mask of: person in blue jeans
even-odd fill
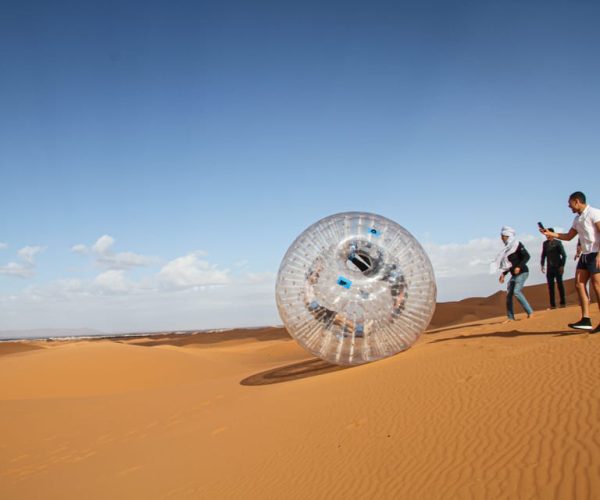
[[[529,270],[526,264],[530,258],[529,254],[522,243],[517,240],[515,230],[508,226],[504,226],[501,231],[501,238],[504,244],[504,248],[498,255],[496,259],[497,268],[502,272],[499,279],[500,283],[504,283],[507,275],[510,273],[511,277],[508,283],[506,305],[508,321],[515,320],[513,304],[513,296],[517,299],[527,314],[528,318],[532,316],[533,311],[522,291],[522,289],[529,275]]]

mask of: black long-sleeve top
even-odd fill
[[[517,250],[507,257],[509,261],[512,265],[508,271],[503,272],[504,276],[510,272],[514,276],[514,268],[520,268],[520,274],[524,273],[529,271],[529,270],[526,264],[530,259],[530,255],[521,242],[520,241]]]
[[[548,268],[559,268],[564,266],[566,261],[567,256],[561,241],[555,239],[544,241],[541,259],[541,266],[543,267],[547,259]]]

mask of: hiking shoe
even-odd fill
[[[570,328],[582,330],[592,330],[591,318],[585,317],[579,321],[575,323],[569,324],[568,325]]]

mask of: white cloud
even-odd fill
[[[35,246],[27,246],[20,249],[17,253],[17,255],[21,262],[10,262],[4,266],[0,266],[0,274],[10,276],[14,276],[22,278],[29,278],[33,276],[35,271],[35,256],[45,249],[43,247]]]
[[[29,286],[19,295],[14,295],[15,299],[25,299],[39,301],[43,301],[79,299],[83,297],[91,295],[90,282],[78,279],[62,279],[43,285],[33,285]]]
[[[101,255],[110,252],[111,247],[114,245],[115,239],[108,235],[103,235],[98,239],[92,247],[93,251]]]
[[[159,259],[155,257],[141,255],[131,252],[113,253],[112,248],[116,240],[108,235],[102,235],[89,249],[86,245],[80,244],[74,245],[71,249],[72,252],[82,255],[90,253],[94,255],[98,264],[110,270],[123,270],[138,267],[147,267],[158,263]]]
[[[487,238],[472,239],[466,243],[435,244],[431,243],[425,244],[424,247],[432,263],[437,278],[451,277],[468,274],[480,274],[488,271],[489,265],[501,248],[501,242]]]
[[[0,243],[0,250],[2,250],[8,248],[8,244],[1,242]]]
[[[95,278],[92,285],[97,288],[101,293],[105,292],[110,293],[126,293],[131,291],[135,288],[134,284],[125,278],[123,270],[109,270],[102,273]]]
[[[35,264],[34,260],[36,255],[44,249],[38,246],[26,246],[18,251],[18,256],[26,263],[32,266]]]
[[[255,273],[247,272],[242,275],[242,282],[246,284],[265,284],[270,283],[274,285],[276,277],[276,273],[272,272],[263,272]]]
[[[228,276],[229,284],[181,287],[150,286],[157,283],[128,280],[126,270],[107,270],[92,280],[62,280],[43,285],[33,285],[16,295],[0,295],[0,330],[53,327],[58,328],[72,328],[85,326],[111,332],[180,330],[270,325],[280,323],[277,311],[272,283],[247,284]]]
[[[140,255],[130,252],[124,252],[116,254],[108,254],[99,256],[97,260],[101,264],[110,269],[128,269],[134,267],[146,267],[157,263],[158,259],[154,257]]]
[[[65,328],[87,326],[109,331],[156,331],[162,329],[183,329],[252,326],[279,323],[273,289],[275,273],[249,273],[240,268],[234,273],[210,261],[204,251],[196,251],[176,258],[155,269],[132,269],[144,264],[157,263],[157,259],[129,252],[114,252],[115,240],[108,235],[104,235],[91,245],[78,244],[71,247],[73,253],[92,257],[93,262],[105,268],[91,279],[64,279],[42,284],[33,284],[16,293],[0,294],[0,329],[56,327]],[[29,278],[33,273],[35,259],[41,248],[32,246],[23,248],[17,261],[0,268],[0,273]]]
[[[85,282],[79,279],[63,279],[56,282],[58,288],[60,288],[64,293],[69,294],[73,294],[86,293],[86,289]]]
[[[22,278],[28,278],[33,276],[34,272],[33,267],[19,263],[11,262],[6,265],[0,267],[0,274],[10,276],[14,276]]]
[[[275,272],[249,272],[252,266],[247,264],[233,270],[223,269],[209,260],[204,252],[197,251],[174,259],[157,268],[133,272],[130,267],[105,268],[93,279],[65,279],[42,285],[33,285],[16,294],[0,294],[0,329],[50,327],[77,327],[86,326],[108,331],[158,331],[162,329],[182,329],[254,326],[279,323],[274,292]],[[486,296],[506,287],[498,283],[497,275],[488,275],[489,264],[502,246],[500,238],[480,238],[465,242],[449,244],[424,244],[425,248],[431,259],[436,273],[439,301],[454,300],[475,296]],[[115,243],[111,236],[106,235],[91,246],[75,245],[71,251],[91,255],[99,263],[101,256],[120,256],[121,262],[134,261],[137,254],[111,252]],[[544,282],[545,277],[540,272],[539,259],[543,238],[539,235],[518,235],[531,254],[529,284]],[[0,269],[0,273],[28,277],[34,272],[25,259],[35,260],[36,252],[23,251],[18,264],[12,263]],[[574,272],[574,241],[564,244],[569,255],[564,277],[572,277]]]
[[[438,244],[428,243],[423,245],[432,263],[437,278],[446,278],[463,277],[488,273],[490,265],[502,248],[502,243],[500,239],[480,238],[463,243]],[[539,257],[544,239],[541,235],[524,234],[518,235],[518,239],[525,245],[531,256],[530,264],[539,264]],[[565,248],[568,252],[574,253],[575,241],[570,242],[564,242]]]
[[[433,265],[438,287],[438,301],[458,300],[467,297],[489,295],[506,287],[498,283],[498,274],[489,275],[490,264],[502,247],[501,239],[480,238],[471,240],[465,243],[437,244],[430,243],[423,245]],[[540,269],[540,257],[544,237],[540,235],[523,234],[517,236],[527,249],[531,257],[528,263],[529,273],[527,284],[531,284],[544,282],[545,278]],[[563,242],[568,256],[565,268],[565,276],[573,276],[575,264],[573,258],[575,251],[576,240],[569,242]],[[558,227],[559,232],[563,231]]]
[[[95,256],[95,262],[108,270],[97,276],[89,288],[94,293],[116,293],[120,294],[137,293],[143,290],[172,289],[178,289],[229,284],[232,280],[229,269],[219,269],[217,265],[201,258],[206,256],[206,252],[199,250],[172,260],[168,262],[155,274],[148,276],[142,281],[133,281],[127,279],[125,271],[135,267],[151,266],[159,262],[158,258],[141,255],[131,252],[114,253],[112,249],[115,243],[115,239],[108,235],[102,235],[91,247],[81,244],[75,245],[71,248],[72,252],[82,255],[89,254]]]
[[[217,265],[208,263],[208,261],[198,258],[204,254],[200,252],[194,252],[185,256],[177,258],[169,262],[162,268],[158,274],[158,279],[163,286],[180,288],[187,287],[229,284],[231,280],[228,269],[223,270],[219,270]]]
[[[78,245],[74,245],[71,249],[71,251],[78,254],[83,255],[87,254],[89,250],[88,249],[86,245],[80,244],[76,244]]]

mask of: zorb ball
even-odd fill
[[[418,241],[404,228],[390,219],[370,213],[349,212],[332,215],[317,222],[304,231],[292,244],[285,255],[277,275],[276,296],[279,313],[289,333],[309,352],[329,362],[342,365],[361,364],[387,357],[407,349],[416,341],[429,324],[435,308],[436,288],[434,273],[428,257]]]

